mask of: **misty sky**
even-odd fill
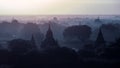
[[[54,15],[67,14],[65,15],[70,14],[87,14],[85,15],[90,14],[90,15],[93,14],[98,14],[96,15],[105,14],[112,15],[114,14],[118,15],[116,14],[120,14],[120,0],[0,0],[0,15],[52,15],[56,14]]]

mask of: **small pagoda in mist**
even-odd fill
[[[103,22],[99,19],[101,18],[99,16],[96,20],[95,18],[95,22]]]

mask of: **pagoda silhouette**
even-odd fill
[[[97,38],[95,42],[96,45],[105,45],[105,41],[103,35],[101,28],[100,28]]]
[[[99,55],[103,53],[105,48],[105,45],[106,43],[104,38],[103,35],[101,28],[100,27],[99,32],[97,38],[95,42],[95,52]]]
[[[102,21],[101,22],[100,17],[99,17],[93,21],[97,22],[95,23],[101,23]]]
[[[46,37],[42,43],[41,44],[41,48],[44,49],[54,49],[59,47],[58,42],[54,39],[52,30],[51,29],[50,22],[48,25],[48,29],[46,33]]]
[[[36,48],[36,43],[33,33],[30,41],[32,43],[30,44],[34,47],[32,48]]]

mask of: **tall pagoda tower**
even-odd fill
[[[46,38],[44,40],[41,44],[41,48],[44,49],[51,49],[58,48],[59,47],[58,42],[54,39],[52,30],[51,29],[50,22],[48,25],[48,29],[46,34]]]
[[[99,55],[103,53],[105,48],[105,43],[106,43],[104,39],[103,34],[101,28],[100,28],[97,38],[95,42],[95,52]]]

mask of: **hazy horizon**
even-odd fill
[[[49,18],[53,19],[54,17],[61,18],[99,18],[97,17],[102,18],[111,18],[116,17],[120,18],[120,15],[0,15],[0,20],[3,19],[12,19],[10,20],[14,19],[23,18],[31,19],[29,18],[34,19],[43,19],[41,18],[45,19],[43,18]]]

